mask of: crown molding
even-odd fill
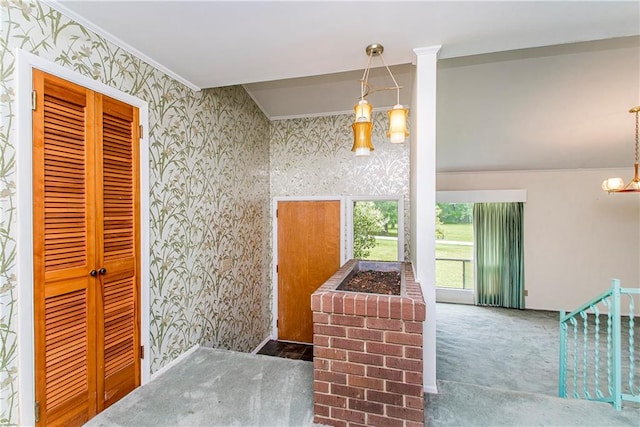
[[[65,6],[54,0],[41,0],[42,3],[59,12],[65,16],[81,25],[87,29],[104,38],[111,43],[127,51],[143,61],[184,85],[195,91],[199,91],[203,89],[196,85],[138,50],[102,28],[71,10]]]
[[[322,117],[326,116],[349,115],[353,115],[353,108],[348,110],[336,111],[315,113],[299,114],[294,115],[274,116],[268,116],[270,121],[283,120],[309,118]],[[374,107],[372,111],[375,112],[385,112],[391,110],[394,106],[383,106],[381,107]],[[407,106],[404,107],[409,110],[411,109]]]
[[[273,121],[282,120],[298,119],[309,118],[321,117],[328,116],[333,116],[351,114],[353,113],[353,110],[349,109],[351,110],[314,113],[301,114],[278,116],[273,116],[269,119]]]

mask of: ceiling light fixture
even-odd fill
[[[626,186],[622,178],[609,178],[603,181],[601,188],[609,193],[636,192],[640,192],[639,161],[639,120],[638,116],[640,111],[640,105],[629,110],[630,113],[635,113],[635,154],[634,173],[634,177]]]
[[[394,77],[386,63],[382,55],[384,48],[381,44],[372,44],[366,47],[365,51],[368,57],[368,61],[361,81],[361,96],[359,102],[354,106],[355,116],[355,120],[352,126],[354,137],[354,143],[351,151],[354,151],[356,156],[368,156],[374,149],[371,139],[371,135],[373,126],[372,121],[372,113],[373,107],[365,98],[370,94],[379,91],[392,90],[396,90],[397,96],[396,105],[388,112],[389,122],[389,128],[387,134],[391,143],[403,143],[409,135],[407,128],[407,122],[408,110],[401,105],[399,99],[399,92],[401,88]],[[388,72],[394,84],[392,87],[375,87],[368,82],[371,62],[374,56],[379,56]]]

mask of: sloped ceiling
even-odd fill
[[[437,109],[437,158],[439,171],[523,170],[629,167],[629,180],[633,171],[634,115],[627,111],[640,103],[640,37],[572,44],[444,60],[439,63]]]

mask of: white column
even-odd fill
[[[411,225],[412,259],[417,280],[421,286],[426,305],[426,320],[423,327],[423,376],[423,385],[426,392],[437,393],[436,378],[436,321],[435,312],[436,308],[435,277],[435,241],[436,149],[436,81],[438,53],[441,45],[414,49],[416,57],[416,69],[411,113],[412,125],[411,148]]]

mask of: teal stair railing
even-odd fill
[[[596,298],[568,314],[562,310],[560,314],[560,360],[559,397],[591,400],[611,403],[616,410],[621,410],[623,401],[640,402],[640,375],[635,371],[635,366],[640,364],[640,352],[635,342],[640,342],[634,323],[634,311],[636,299],[640,299],[640,288],[621,288],[619,280],[613,279],[611,288]]]

